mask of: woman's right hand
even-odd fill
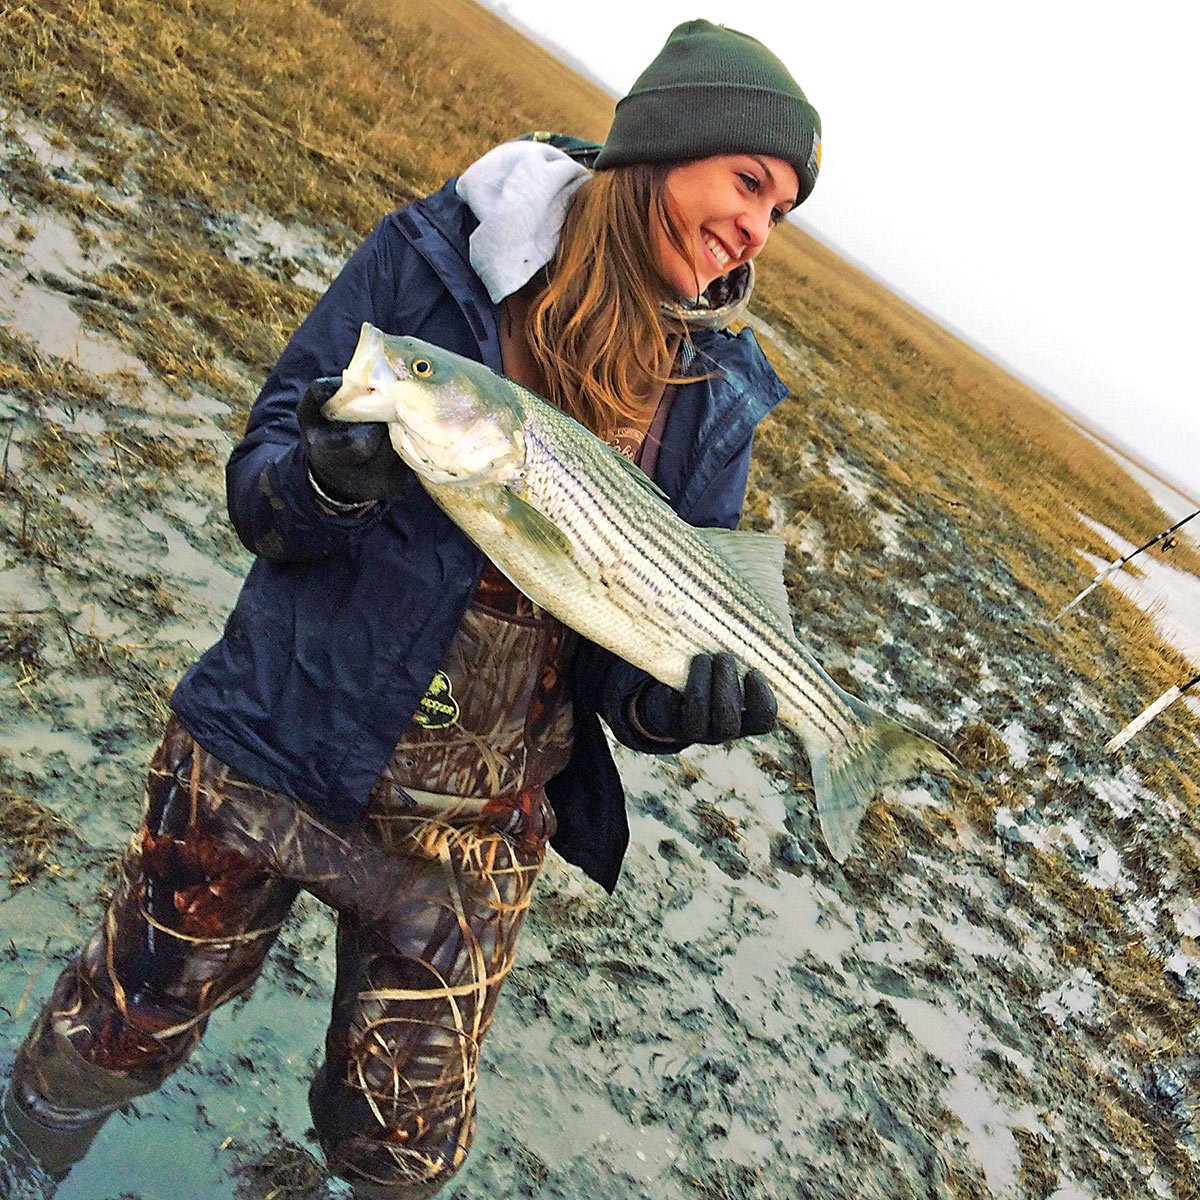
[[[321,377],[311,382],[296,408],[310,475],[321,495],[336,504],[360,505],[387,499],[401,490],[411,477],[411,472],[391,446],[387,425],[381,422],[346,422],[329,420],[322,413],[322,406],[334,395],[341,383],[341,376]]]

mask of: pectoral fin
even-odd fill
[[[523,537],[547,554],[571,556],[571,546],[566,536],[556,524],[514,493],[509,490],[507,517],[516,534]]]

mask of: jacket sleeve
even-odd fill
[[[360,515],[335,515],[319,504],[310,486],[296,412],[297,404],[312,379],[339,374],[349,362],[364,321],[394,333],[404,330],[405,314],[399,299],[427,267],[399,232],[394,213],[384,219],[358,248],[290,340],[252,407],[243,438],[233,451],[226,470],[228,510],[241,541],[255,554],[280,561],[301,562],[351,550],[377,521],[386,505],[377,504]]]
[[[592,642],[582,642],[577,652],[575,661],[576,681],[575,698],[591,705],[602,717],[618,741],[634,750],[667,755],[683,749],[690,743],[651,741],[642,736],[627,719],[628,706],[634,696],[653,677]],[[698,527],[737,528],[743,508],[751,460],[752,438],[748,438],[742,447],[714,477],[689,515],[689,522]]]

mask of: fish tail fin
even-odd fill
[[[884,786],[911,778],[923,769],[956,776],[958,765],[952,754],[932,738],[899,721],[888,717],[848,694],[842,698],[862,721],[861,735],[836,755],[827,748],[815,748],[810,757],[817,812],[824,839],[835,861],[842,862],[849,856],[861,821],[874,795]]]

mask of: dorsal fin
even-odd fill
[[[629,458],[614,447],[608,445],[608,448],[633,481],[643,488],[664,501],[668,499],[667,495],[648,474]]]
[[[723,528],[704,528],[697,531],[730,565],[733,569],[772,611],[788,631],[792,631],[790,603],[783,578],[785,541],[776,534],[746,530],[731,530]]]

